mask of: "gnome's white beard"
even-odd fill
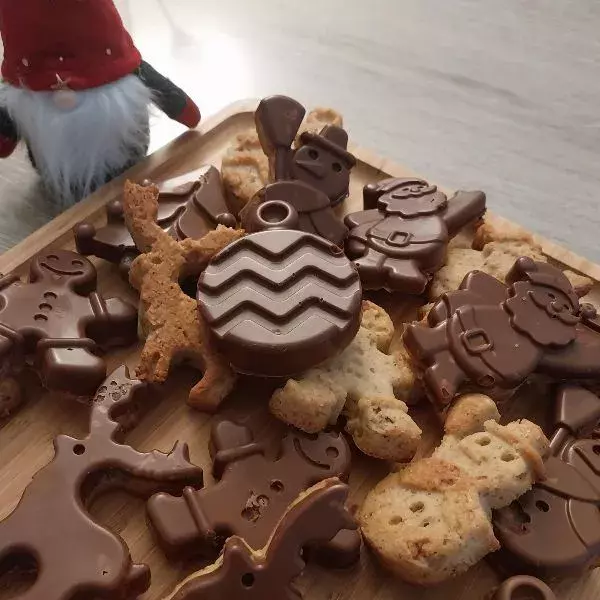
[[[0,87],[0,104],[5,106],[16,125],[21,136],[28,144],[41,176],[48,189],[62,207],[67,207],[85,196],[107,180],[108,175],[118,173],[145,154],[148,146],[148,108],[151,101],[151,92],[136,76],[130,75],[116,82],[101,87],[76,92],[77,106],[66,110],[57,106],[55,92],[36,92],[7,85]]]

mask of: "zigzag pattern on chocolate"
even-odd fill
[[[198,297],[201,312],[234,366],[238,363],[231,355],[230,344],[248,349],[273,353],[293,351],[295,346],[304,344],[309,337],[316,344],[334,344],[339,348],[348,343],[357,331],[361,304],[361,288],[357,271],[338,247],[319,237],[301,232],[284,230],[257,233],[244,238],[226,248],[213,259],[199,280]]]

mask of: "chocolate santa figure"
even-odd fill
[[[147,152],[149,140],[149,106],[152,101],[171,118],[191,128],[200,123],[199,109],[186,94],[144,61],[125,28],[112,0],[0,0],[0,27],[4,46],[3,83],[0,89],[0,158],[10,156],[21,138],[27,145],[30,157],[50,193],[61,207],[69,206],[140,160]]]

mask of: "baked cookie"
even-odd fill
[[[159,189],[155,186],[140,186],[127,181],[124,196],[124,212],[127,225],[137,246],[143,253],[132,262],[129,276],[131,285],[140,292],[139,325],[141,337],[145,339],[137,374],[140,379],[153,382],[165,382],[173,362],[189,358],[204,374],[202,380],[190,391],[189,404],[202,410],[214,411],[232,389],[236,378],[226,361],[210,345],[208,328],[199,315],[196,302],[181,289],[180,282],[187,277],[197,275],[212,257],[230,243],[242,237],[245,232],[221,226],[198,240],[187,239],[177,242],[156,223]]]
[[[464,243],[464,239],[459,240],[457,244],[449,247],[445,266],[437,272],[429,289],[429,297],[431,301],[437,300],[445,293],[457,290],[466,275],[475,269],[489,274],[503,282],[515,261],[520,257],[528,257],[537,262],[546,262],[547,258],[543,253],[542,248],[534,239],[532,235],[517,225],[507,224],[500,227],[488,221],[480,225],[475,232],[471,248]],[[565,274],[573,286],[578,296],[583,297],[591,290],[593,283],[589,278],[566,269]]]
[[[415,377],[403,352],[393,355],[387,354],[394,332],[393,323],[385,311],[373,303],[364,301],[362,311],[361,326],[355,338],[345,350],[320,365],[309,370],[301,378],[288,380],[285,386],[274,393],[270,402],[271,412],[281,420],[306,432],[313,433],[320,431],[335,423],[342,412],[347,418],[346,428],[362,452],[377,458],[402,462],[408,460],[415,454],[421,435],[421,430],[408,414],[407,405],[399,398],[407,397],[413,387]]]
[[[227,151],[222,161],[221,173],[224,186],[229,194],[232,208],[236,214],[269,182],[269,160],[263,151],[255,127],[237,135],[233,145]],[[296,137],[295,147],[300,146],[300,136],[304,133],[318,133],[327,125],[343,126],[342,116],[333,109],[325,108],[316,108],[308,113],[300,128]]]
[[[359,512],[358,519],[364,537],[385,566],[408,582],[425,585],[439,583],[465,570],[499,547],[491,523],[491,510],[505,506],[530,489],[533,483],[544,477],[543,457],[548,450],[548,442],[539,426],[525,420],[502,426],[497,423],[499,416],[492,400],[484,396],[463,396],[450,410],[444,439],[432,456],[413,463],[403,471],[390,474],[370,492]]]

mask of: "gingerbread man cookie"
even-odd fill
[[[548,449],[548,442],[539,426],[526,420],[516,421],[503,426],[498,423],[500,416],[494,403],[489,397],[473,395],[460,398],[450,410],[443,440],[431,457],[412,462],[406,469],[392,473],[382,480],[368,495],[359,512],[358,519],[364,538],[385,566],[410,583],[428,585],[440,583],[466,570],[488,554],[499,548],[498,540],[494,537],[490,510],[504,507],[529,490],[534,483],[544,478],[543,458]]]
[[[126,367],[121,367],[110,375],[98,390],[91,408],[88,435],[80,440],[63,434],[54,440],[55,456],[31,481],[14,511],[0,523],[0,566],[10,558],[36,560],[38,572],[35,582],[20,598],[28,600],[70,600],[77,594],[84,598],[132,598],[144,593],[150,585],[150,570],[145,564],[134,564],[124,540],[92,519],[85,506],[101,493],[117,488],[129,490],[144,496],[160,490],[176,492],[188,485],[202,484],[202,470],[190,463],[186,444],[177,444],[169,454],[158,452],[142,453],[120,442],[124,429],[116,419],[125,416],[145,386],[141,382],[130,379]]]
[[[97,283],[96,270],[89,260],[73,252],[62,250],[56,250],[35,256],[30,265],[29,283],[14,275],[0,277],[0,360],[10,362],[16,367],[31,356],[46,388],[83,396],[92,394],[106,375],[105,361],[98,356],[99,350],[108,346],[131,344],[136,340],[137,309],[119,298],[105,299],[95,291]]]
[[[149,517],[163,546],[168,553],[188,557],[198,554],[212,556],[220,550],[225,537],[235,535],[241,537],[251,548],[262,548],[289,505],[298,495],[317,482],[332,477],[348,478],[351,456],[349,446],[341,434],[325,432],[312,437],[298,432],[290,432],[285,435],[276,456],[267,456],[265,444],[256,442],[249,428],[229,421],[222,421],[212,427],[210,448],[216,484],[199,490],[188,488],[178,497],[162,494],[152,497],[147,504]],[[360,536],[354,531],[344,530],[327,547],[315,549],[316,557],[336,566],[346,566],[355,562],[360,556]]]
[[[304,548],[317,543],[323,543],[332,538],[341,530],[354,527],[353,519],[344,507],[349,488],[335,479],[329,479],[316,485],[293,502],[275,528],[266,545],[261,548],[251,547],[243,538],[234,535],[227,540],[222,554],[214,564],[191,575],[169,596],[167,600],[241,600],[290,599],[301,597],[293,585],[294,580],[301,574],[305,567]]]
[[[486,209],[486,199],[483,192],[459,192],[449,199],[437,187],[419,179],[390,179],[364,186],[364,210],[347,216],[344,222],[350,231],[346,246],[346,254],[355,262],[365,289],[383,289],[411,294],[420,294],[424,292],[434,273],[444,265],[449,240],[458,234],[464,226],[482,217]]]
[[[493,393],[496,388],[513,390],[534,372],[543,372],[555,378],[600,378],[600,338],[597,333],[582,324],[582,310],[571,283],[558,267],[524,258],[519,258],[506,278],[507,285],[484,273],[476,271],[469,273],[457,291],[445,294],[429,313],[427,325],[418,323],[409,325],[404,334],[403,340],[413,360],[422,370],[422,377],[427,393],[439,407],[444,407],[464,388]]]
[[[190,276],[197,276],[213,255],[244,235],[243,231],[220,226],[199,240],[188,239],[176,241],[156,223],[159,189],[154,186],[140,186],[127,181],[124,196],[124,212],[127,225],[138,248],[143,252],[131,265],[130,282],[140,292],[139,323],[145,342],[137,372],[139,378],[153,382],[165,382],[173,362],[188,358],[203,371],[203,378],[191,391],[189,397],[190,404],[203,410],[214,411],[232,389],[235,381],[235,375],[221,356],[211,345],[208,328],[199,315],[196,302],[181,289],[180,282]]]
[[[206,166],[189,173],[166,181],[159,185],[159,199],[157,222],[163,229],[179,240],[187,238],[199,239],[219,224],[235,228],[236,219],[230,212],[222,189],[219,171],[211,166]],[[107,225],[97,230],[91,223],[80,223],[74,229],[74,233],[77,249],[81,254],[97,256],[118,265],[123,275],[127,277],[132,261],[139,253],[125,223],[122,199],[109,202],[106,207]]]
[[[347,417],[346,427],[358,448],[367,454],[380,459],[402,462],[412,459],[421,438],[421,430],[409,415],[407,405],[401,398],[408,399],[414,384],[414,376],[404,354],[388,354],[394,331],[393,323],[385,311],[374,304],[366,301],[362,305],[361,326],[355,337],[347,348],[294,379],[289,379],[283,387],[275,391],[270,400],[270,410],[279,419],[308,433],[322,431],[336,422],[342,413]]]

